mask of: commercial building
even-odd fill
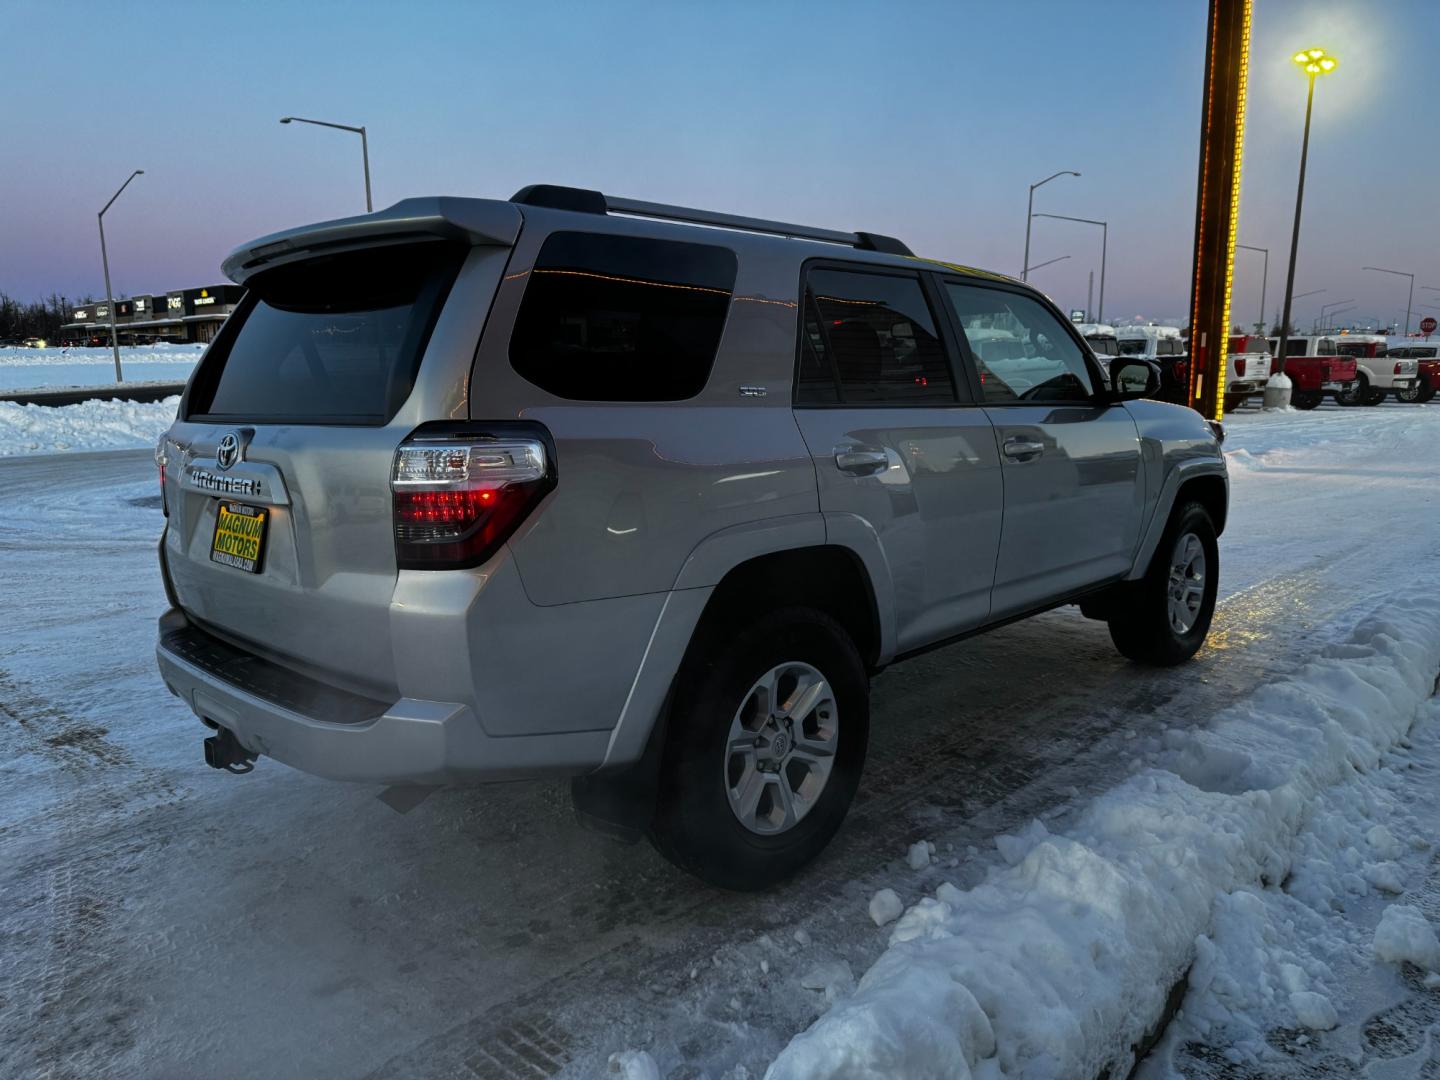
[[[208,343],[244,295],[243,287],[231,283],[172,291],[164,294],[136,296],[114,301],[113,321],[109,304],[103,301],[74,308],[71,321],[60,327],[63,340],[84,341],[99,337],[108,343],[112,320],[120,344],[133,344],[155,341]]]

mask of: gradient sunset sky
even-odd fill
[[[0,0],[7,105],[0,131],[0,290],[17,298],[104,293],[94,215],[133,168],[146,169],[105,218],[117,296],[218,282],[221,257],[235,244],[282,227],[364,211],[358,137],[276,121],[286,113],[368,125],[376,207],[419,193],[505,197],[528,182],[568,183],[623,195],[903,237],[917,252],[1018,274],[1028,184],[1060,169],[1080,170],[1038,191],[1035,210],[1111,221],[1105,309],[1110,320],[1177,318],[1187,308],[1206,13],[1204,0],[1012,0],[1006,3],[287,3],[83,4]],[[1256,0],[1240,242],[1271,248],[1267,318],[1279,306],[1288,249],[1306,84],[1289,59],[1295,49],[1319,43],[1340,57],[1341,68],[1318,86],[1297,291],[1327,290],[1297,303],[1296,321],[1307,326],[1320,303],[1354,298],[1353,316],[1403,316],[1406,280],[1360,271],[1367,263],[1417,272],[1414,323],[1439,306],[1440,240],[1437,211],[1440,2],[1432,0]],[[1084,306],[1088,271],[1099,271],[1099,229],[1040,219],[1035,224],[1031,263],[1070,255],[1032,277],[1064,307]],[[1239,252],[1235,321],[1258,318],[1261,255]]]

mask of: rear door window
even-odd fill
[[[852,404],[859,405],[950,404],[957,401],[949,360],[918,276],[820,268],[807,272],[795,404]]]
[[[373,248],[289,264],[255,275],[246,297],[205,356],[190,390],[187,418],[230,421],[383,425],[392,417],[412,389],[426,342],[465,253],[464,247],[438,242]]]
[[[731,303],[737,270],[735,253],[721,246],[638,237],[559,231],[545,239],[529,276],[510,342],[510,361],[517,373],[540,388],[563,399],[591,401],[673,401],[695,397],[708,381]]]

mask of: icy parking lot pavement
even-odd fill
[[[154,619],[165,606],[153,560],[161,519],[149,450],[0,460],[0,548],[7,604],[0,637],[0,1076],[535,1077],[747,1077],[795,1075],[809,1052],[883,1052],[875,1037],[898,1014],[913,1053],[949,1047],[937,1075],[1048,1076],[1125,1051],[1148,1013],[1181,978],[1179,1011],[1142,1067],[1144,1077],[1424,1075],[1440,1005],[1423,930],[1440,924],[1439,724],[1424,678],[1440,575],[1434,469],[1440,447],[1440,406],[1391,406],[1228,418],[1233,510],[1221,547],[1222,598],[1209,645],[1193,663],[1165,673],[1137,669],[1114,654],[1104,628],[1065,609],[916,659],[876,678],[872,753],[856,808],[829,852],[795,882],[764,896],[722,895],[678,874],[644,847],[618,847],[574,826],[562,783],[444,791],[402,817],[361,788],[324,782],[264,761],[245,778],[203,768],[199,723],[164,690],[153,667]],[[925,976],[923,1001],[897,1014],[884,1001]],[[870,904],[889,889],[904,913],[878,926]],[[962,977],[968,967],[1022,980],[974,986]],[[1016,947],[1013,925],[1035,931]]]

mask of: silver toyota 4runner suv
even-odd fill
[[[224,271],[249,291],[200,362],[157,453],[167,522],[159,553],[171,609],[160,620],[157,656],[165,682],[209,728],[207,762],[245,772],[260,754],[324,777],[413,787],[568,774],[581,818],[619,835],[647,835],[673,862],[719,886],[758,889],[798,870],[834,836],[857,790],[868,739],[870,675],[910,654],[1070,602],[1107,624],[1118,650],[1144,664],[1178,664],[1197,652],[1211,622],[1229,490],[1217,429],[1188,409],[1142,399],[1158,382],[1149,363],[1117,357],[1106,380],[1071,323],[1037,290],[1000,275],[914,257],[900,241],[615,198],[582,189],[535,185],[507,201],[428,197],[255,240],[226,258]]]

